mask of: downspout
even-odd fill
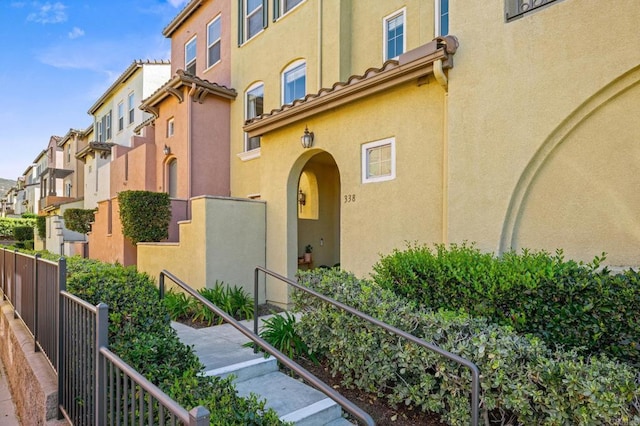
[[[318,3],[318,92],[323,88],[322,83],[323,77],[322,73],[323,63],[323,0],[319,0]]]
[[[187,142],[188,150],[187,154],[188,162],[188,195],[187,199],[191,201],[192,195],[192,176],[193,172],[192,161],[192,138],[193,116],[192,105],[194,101],[193,97],[197,90],[195,82],[192,82],[191,88],[188,93],[188,115],[187,138]],[[190,212],[188,212],[188,216],[190,217]]]
[[[442,135],[443,141],[442,174],[442,244],[448,245],[448,216],[449,204],[448,181],[448,149],[449,151],[448,142],[448,80],[443,69],[442,59],[438,59],[433,64],[433,71],[435,79],[444,88],[443,107],[443,131]]]
[[[448,81],[447,77],[444,72],[443,67],[442,59],[437,59],[433,64],[433,70],[434,76],[436,80],[443,88],[448,93]]]

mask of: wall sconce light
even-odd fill
[[[298,193],[298,203],[300,207],[300,211],[302,211],[302,208],[305,204],[306,206],[306,194],[300,189]]]
[[[314,134],[313,132],[309,132],[307,126],[305,126],[305,130],[304,133],[301,138],[301,143],[304,149],[310,148],[313,144],[314,138]]]
[[[166,155],[167,155],[171,154],[171,150],[169,146],[165,144],[163,149],[163,153]]]

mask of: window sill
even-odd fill
[[[236,154],[241,161],[249,161],[258,158],[260,158],[261,154],[261,148],[257,148],[250,151],[246,151],[241,153]]]

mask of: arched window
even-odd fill
[[[291,104],[295,100],[303,98],[306,94],[306,62],[303,60],[298,60],[289,65],[282,73],[282,104]]]

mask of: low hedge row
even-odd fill
[[[519,254],[510,252],[498,257],[480,251],[472,245],[454,245],[447,247],[438,244],[432,249],[426,246],[409,246],[405,251],[396,251],[380,260],[374,267],[373,279],[382,286],[432,309],[462,310],[473,316],[482,316],[498,324],[510,326],[521,334],[534,334],[554,348],[571,347],[586,355],[603,353],[640,367],[640,322],[637,317],[640,310],[640,273],[631,270],[615,275],[600,266],[605,257],[596,257],[592,263],[586,264],[565,260],[560,250],[554,256],[544,251],[534,252],[525,250]]]
[[[34,228],[35,224],[35,219],[31,218],[14,218],[0,217],[0,239],[14,239],[14,228],[19,227],[23,227],[27,226],[33,228]]]
[[[638,373],[629,365],[612,360],[603,355],[585,358],[572,351],[551,350],[538,338],[521,336],[510,329],[463,313],[420,309],[417,305],[370,281],[358,279],[348,273],[335,270],[316,270],[300,273],[300,283],[471,361],[479,367],[481,374],[481,402],[482,416],[487,423],[552,425],[573,424],[640,424],[640,390],[637,383]],[[424,411],[438,413],[446,423],[454,425],[469,424],[471,375],[467,369],[323,303],[298,291],[295,296],[296,308],[305,312],[296,328],[312,352],[325,356],[333,374],[339,374],[345,387],[356,388],[387,398],[391,403],[408,405]]]
[[[109,306],[109,345],[111,350],[116,353],[126,362],[187,409],[200,405],[207,407],[211,412],[211,425],[278,425],[283,424],[273,410],[265,408],[264,401],[259,401],[255,396],[248,398],[239,397],[230,379],[202,376],[203,366],[191,348],[181,343],[171,325],[168,313],[158,294],[158,290],[150,276],[136,272],[135,268],[108,264],[72,256],[67,263],[67,290],[94,305],[103,302]]]

